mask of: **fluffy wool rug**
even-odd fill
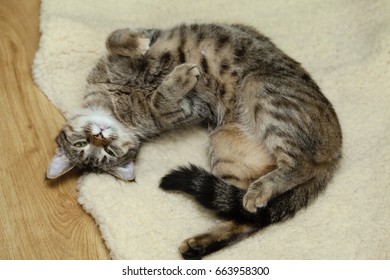
[[[161,1],[143,0],[101,0],[77,1],[43,0],[41,7],[41,41],[33,66],[33,75],[38,86],[66,117],[80,105],[86,82],[86,76],[96,61],[105,51],[105,38],[111,30],[126,27],[167,27],[183,22],[203,22],[244,23],[254,26],[271,38],[282,49],[301,63],[313,76],[336,109],[342,126],[344,139],[344,156],[341,167],[325,193],[313,204],[288,221],[274,225],[231,247],[211,255],[207,259],[388,259],[390,255],[390,18],[390,1],[340,0],[325,1],[321,0],[288,1],[270,0],[263,1],[203,0],[194,1],[172,0]],[[197,128],[190,130],[173,132],[144,145],[137,161],[137,181],[128,183],[122,182],[108,175],[85,174],[78,181],[78,202],[94,217],[113,259],[179,259],[178,246],[183,239],[205,231],[219,222],[213,215],[186,196],[162,191],[158,187],[159,179],[171,169],[183,164],[194,163],[207,167],[207,133]]]

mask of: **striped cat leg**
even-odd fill
[[[214,228],[209,232],[195,236],[183,241],[179,248],[180,252],[185,259],[200,259],[204,256],[221,249],[225,247],[235,243],[244,238],[257,231],[259,228],[258,226],[247,224],[243,224],[233,221],[228,221],[222,223]]]
[[[193,94],[190,96],[190,92],[197,83],[200,74],[198,69],[195,64],[187,63],[175,67],[173,71],[167,76],[153,94],[151,98],[151,109],[153,117],[158,124],[163,127],[169,127],[178,125],[183,123],[198,122],[205,118],[210,113],[207,105],[198,97]]]
[[[316,88],[309,85],[302,85],[299,81],[285,77],[264,77],[260,75],[253,75],[246,78],[240,92],[241,102],[247,107],[252,106],[253,110],[243,110],[241,117],[243,121],[257,130],[256,138],[262,141],[276,161],[276,169],[254,181],[249,187],[243,201],[244,208],[254,214],[258,208],[265,207],[269,200],[292,189],[316,176],[317,169],[327,160],[327,150],[322,145],[329,136],[323,135],[324,131],[320,112],[329,106],[325,99],[319,95]]]
[[[280,155],[277,155],[278,168],[261,177],[250,185],[247,192],[244,197],[243,202],[245,209],[253,213],[257,212],[257,208],[265,207],[270,199],[308,181],[314,177],[314,167],[309,164],[298,162],[297,160],[290,157],[282,152],[280,152]]]

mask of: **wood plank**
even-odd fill
[[[96,225],[91,217],[83,211],[76,201],[76,184],[79,174],[73,172],[67,177],[54,181],[46,181],[45,176],[47,165],[53,155],[55,148],[54,138],[65,120],[58,111],[36,87],[31,77],[31,67],[39,42],[39,0],[14,0],[12,1],[0,1],[0,101],[0,190],[0,259],[109,259],[109,255]]]

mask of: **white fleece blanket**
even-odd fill
[[[41,41],[33,66],[33,75],[38,86],[66,117],[80,104],[89,70],[104,52],[105,38],[111,30],[126,27],[167,27],[183,22],[240,22],[254,26],[271,38],[277,45],[302,64],[313,76],[336,109],[342,126],[344,139],[344,158],[340,169],[324,194],[313,204],[290,220],[270,227],[239,243],[207,257],[209,259],[390,259],[390,10],[390,1],[311,0],[297,1],[268,0],[264,1],[208,0],[189,1],[177,0],[156,1],[148,0],[88,0],[42,0],[41,13]],[[83,174],[78,183],[78,201],[95,219],[113,259],[179,259],[178,247],[182,240],[207,230],[218,222],[214,216],[187,197],[179,194],[167,193],[158,188],[159,179],[172,168],[189,162],[207,166],[207,135],[203,130],[195,130],[170,133],[143,146],[137,162],[137,179],[135,183],[121,182],[108,175]]]

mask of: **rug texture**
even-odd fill
[[[312,75],[336,109],[342,126],[344,139],[344,157],[340,169],[324,194],[313,204],[290,220],[270,227],[235,245],[207,257],[209,259],[390,259],[390,21],[390,1],[342,0],[263,1],[203,0],[194,1],[172,0],[155,1],[147,0],[101,0],[77,1],[43,0],[41,7],[41,35],[40,46],[33,65],[33,75],[38,86],[66,117],[80,105],[86,83],[86,77],[92,66],[105,51],[105,38],[111,30],[126,27],[167,27],[183,22],[198,22],[245,23],[256,27],[273,40],[278,46],[303,65]],[[195,129],[170,133],[143,146],[137,162],[137,182],[130,183],[121,182],[108,175],[85,174],[78,181],[78,202],[94,217],[113,259],[179,259],[178,247],[182,240],[205,231],[220,221],[186,196],[164,192],[158,188],[159,179],[171,169],[183,164],[194,163],[208,168],[206,131]]]

